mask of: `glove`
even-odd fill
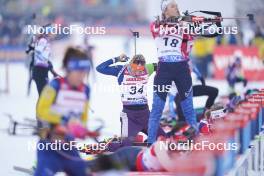
[[[121,54],[121,55],[115,58],[115,62],[127,62],[129,60],[129,56],[128,58],[125,54]]]
[[[70,133],[72,135],[77,138],[84,139],[87,135],[87,129],[81,124],[77,122],[70,122],[67,126]]]

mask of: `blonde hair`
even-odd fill
[[[162,19],[162,20],[166,19],[165,12],[167,8],[167,6],[171,3],[176,1],[174,0],[162,0],[161,3],[161,7],[162,15],[161,13]]]
[[[137,54],[133,56],[130,62],[130,64],[134,62],[136,60],[144,60],[145,62],[145,57],[141,54]]]

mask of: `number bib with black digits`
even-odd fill
[[[189,34],[187,28],[188,30],[189,26],[188,23],[181,22],[178,26],[166,26],[162,29],[158,30],[160,31],[156,33],[155,32],[153,33],[157,49],[158,57],[159,57],[159,61],[164,62],[180,62],[188,59],[189,58],[189,54],[191,50],[193,43],[193,36]]]
[[[181,56],[182,54],[182,47],[181,49],[182,43],[182,35],[178,35],[174,34],[176,35],[167,35],[156,37],[156,39],[155,39],[158,51],[158,57],[161,57],[171,55],[177,55]]]
[[[129,74],[126,68],[124,71],[124,76],[121,86],[120,84],[121,92],[121,98],[123,105],[140,105],[147,104],[147,91],[148,75],[147,71],[144,71],[144,73],[142,75],[135,77]]]

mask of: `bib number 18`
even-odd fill
[[[165,41],[165,46],[171,45],[169,46],[173,47],[176,47],[179,42],[178,40],[174,38],[175,39],[170,40],[168,39],[170,38],[166,37],[162,39]]]

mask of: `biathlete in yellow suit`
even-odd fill
[[[88,134],[93,135],[97,135],[87,130],[86,126],[88,114],[88,105],[90,89],[84,82],[86,76],[90,68],[90,63],[85,53],[75,48],[69,48],[66,52],[63,61],[63,67],[66,71],[66,75],[65,77],[54,80],[44,88],[40,96],[37,107],[37,115],[43,124],[43,128],[40,131],[40,139],[37,146],[37,165],[34,176],[52,176],[59,172],[64,172],[68,175],[75,176],[85,176],[85,162],[81,159],[75,146],[70,146],[71,142],[76,138],[85,138]],[[50,146],[56,142],[55,149]],[[38,146],[45,146],[45,148],[41,147]]]

